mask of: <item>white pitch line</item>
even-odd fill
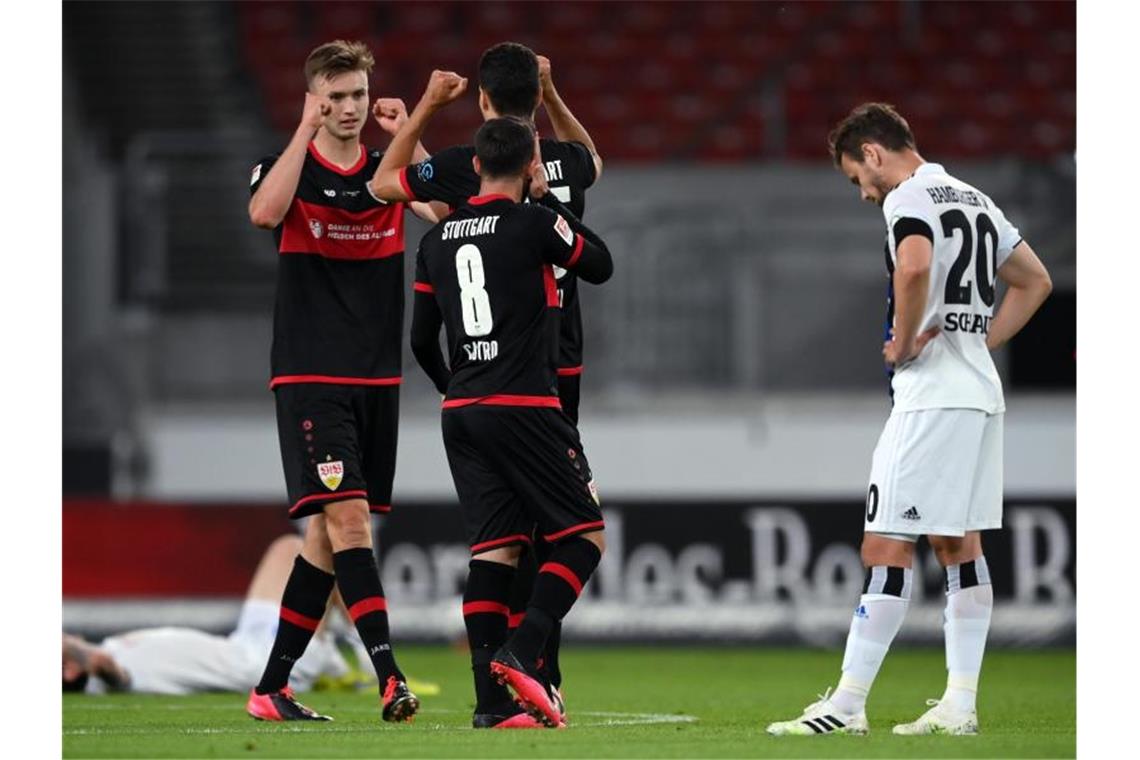
[[[343,727],[326,724],[300,726],[255,724],[247,728],[225,727],[204,727],[152,729],[64,728],[63,736],[164,735],[171,734],[194,735],[231,735],[297,733],[371,733],[377,729],[370,727]],[[579,711],[576,715],[591,716],[600,720],[572,721],[572,727],[602,727],[665,724],[693,723],[698,720],[695,716],[654,713],[641,713],[594,711]],[[458,727],[435,724],[428,727],[436,731],[471,731],[471,727]],[[464,711],[449,709],[429,709],[420,713],[455,713]],[[192,709],[170,704],[166,709]],[[212,705],[210,709],[221,709]]]

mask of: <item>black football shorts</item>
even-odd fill
[[[508,545],[530,542],[535,532],[550,543],[604,527],[590,468],[576,429],[557,408],[475,405],[443,410],[442,427],[446,452],[464,515],[468,543],[473,554]]]
[[[300,383],[279,385],[275,390],[278,433],[290,507],[288,516],[295,518],[321,513],[325,504],[348,499],[366,499],[372,512],[389,512],[397,449],[399,387]]]
[[[577,374],[559,374],[557,379],[558,385],[558,393],[563,412],[575,426],[578,424],[580,395],[581,373]]]

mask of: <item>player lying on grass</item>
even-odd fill
[[[948,677],[944,695],[914,722],[893,727],[896,734],[977,734],[976,693],[993,604],[990,572],[983,554],[980,531],[1001,528],[1004,391],[989,351],[1002,346],[1026,324],[1052,290],[1047,270],[1002,211],[986,194],[948,174],[943,166],[923,161],[907,122],[890,106],[871,102],[854,109],[829,136],[833,162],[867,200],[881,206],[886,223],[886,262],[890,285],[883,357],[890,371],[893,408],[873,455],[861,557],[867,570],[863,592],[853,616],[838,688],[804,710],[799,718],[767,726],[771,734],[868,733],[865,702],[883,660],[902,623],[910,596],[915,541],[925,534],[946,572],[945,642]],[[1009,287],[995,315],[996,279]]]
[[[476,727],[534,726],[494,681],[507,685],[532,718],[548,726],[565,726],[564,717],[537,662],[549,635],[570,609],[599,562],[604,548],[603,522],[592,477],[576,428],[561,411],[557,393],[558,303],[554,266],[572,269],[586,282],[602,283],[612,275],[612,260],[604,243],[575,219],[547,190],[534,128],[522,118],[489,119],[476,133],[473,166],[481,179],[479,192],[423,237],[417,257],[411,344],[417,360],[443,395],[442,428],[446,452],[463,513],[472,554],[463,607],[471,652],[477,701],[473,723]],[[537,523],[539,535],[556,545],[539,572],[523,620],[508,640],[508,601],[520,551]],[[436,108],[455,74],[436,71],[415,113]],[[438,344],[441,324],[446,327],[449,356],[445,359]],[[549,202],[562,209],[561,214],[542,204]],[[528,193],[537,203],[523,205]]]
[[[538,107],[543,107],[551,122],[556,139],[540,138],[542,171],[550,191],[576,218],[583,219],[587,191],[601,175],[602,160],[590,135],[559,94],[553,82],[551,62],[519,43],[501,42],[485,50],[478,64],[478,104],[483,120],[512,115],[533,124]],[[441,202],[456,209],[479,192],[480,179],[473,168],[474,145],[448,147],[421,161],[412,152],[435,111],[421,110],[396,134],[370,185],[378,196],[390,201],[415,200]],[[578,420],[583,358],[583,328],[576,273],[561,267],[555,267],[560,312],[557,381],[562,410],[575,426]],[[516,627],[522,618],[536,578],[538,565],[546,561],[553,547],[536,534],[532,545],[523,548],[512,589],[510,627]],[[560,690],[562,678],[560,666],[560,625],[555,625],[543,653],[541,668],[550,681],[555,699],[565,712]]]
[[[277,538],[264,553],[254,574],[241,609],[236,629],[225,637],[190,628],[166,627],[141,629],[112,636],[97,645],[74,635],[63,634],[62,690],[95,693],[118,691],[177,695],[208,691],[244,692],[257,680],[278,628],[279,599],[303,543],[300,537],[290,535]],[[290,673],[289,690],[306,691],[321,675],[336,679],[348,675],[351,669],[335,645],[330,631],[320,630]]]

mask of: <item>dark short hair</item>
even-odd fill
[[[914,136],[906,120],[890,104],[871,102],[856,106],[828,135],[828,146],[833,160],[838,167],[844,155],[859,163],[863,163],[862,144],[869,142],[878,143],[889,150],[899,151],[905,148],[916,149]]]
[[[476,154],[480,161],[482,177],[493,178],[513,178],[525,174],[534,157],[534,131],[529,122],[518,117],[511,116],[487,120],[476,132],[474,140]]]
[[[318,77],[330,78],[350,71],[362,71],[366,74],[370,73],[375,63],[374,56],[364,43],[356,41],[335,40],[318,46],[310,53],[305,63],[304,72],[307,86],[311,87],[314,80]]]
[[[537,55],[522,43],[504,42],[493,46],[484,52],[479,63],[479,85],[487,94],[494,109],[502,116],[515,116],[530,119],[538,105],[539,93],[539,77]]]

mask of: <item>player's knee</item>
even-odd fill
[[[874,534],[865,534],[861,548],[861,558],[865,567],[885,566],[904,567],[910,567],[913,563],[913,543],[907,541],[891,539]]]
[[[286,534],[279,537],[273,541],[267,549],[266,554],[275,559],[290,560],[299,554],[304,544],[303,540],[300,536],[293,534]]]
[[[339,502],[326,507],[325,512],[326,527],[334,552],[346,548],[371,546],[371,525],[367,504],[362,501],[356,500],[349,502]]]
[[[943,566],[959,564],[973,560],[980,554],[980,542],[973,539],[969,536],[960,537],[952,536],[930,536],[929,541],[939,563]]]

